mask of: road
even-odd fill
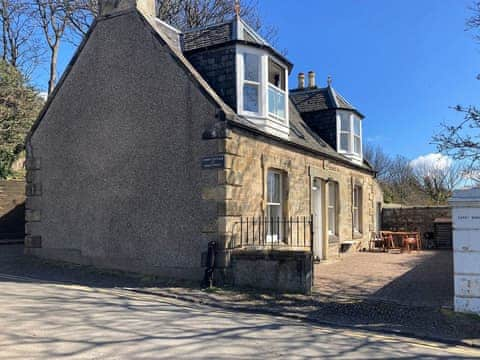
[[[480,358],[480,351],[468,348],[429,343],[393,336],[379,336],[371,333],[319,326],[279,317],[218,310],[205,306],[166,299],[153,295],[139,294],[123,289],[99,288],[48,282],[0,273],[0,359],[7,359],[193,359],[201,358],[218,359],[274,359],[281,358],[296,359],[319,358],[371,359],[380,358],[446,358]]]

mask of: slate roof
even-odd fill
[[[186,31],[183,34],[183,52],[190,52],[214,46],[219,46],[236,42],[243,43],[257,47],[268,49],[278,58],[284,62],[288,67],[290,71],[293,66],[292,63],[252,29],[241,17],[236,16],[231,20],[220,24],[216,24]],[[244,29],[241,35],[237,33],[240,29]]]
[[[365,164],[360,165],[351,163],[349,160],[337,152],[310,129],[303,120],[292,99],[290,99],[289,114],[291,131],[288,139],[281,138],[267,133],[260,129],[245,117],[239,115],[223,101],[224,100],[220,97],[187,59],[184,54],[178,40],[178,31],[167,24],[157,19],[152,19],[144,17],[140,12],[134,10],[150,28],[159,41],[164,42],[179,62],[197,83],[204,92],[221,110],[225,115],[225,119],[230,125],[238,126],[274,139],[280,142],[298,146],[305,150],[324,155],[329,158],[333,158],[350,167],[360,168],[366,171],[373,172],[372,168]],[[67,67],[59,82],[52,93],[30,131],[26,138],[27,147],[31,137],[36,130],[43,117],[65,81],[83,49],[98,22],[103,21],[107,21],[112,17],[108,17],[99,16],[94,22]],[[131,13],[133,11],[125,11],[116,16],[119,16]]]
[[[292,101],[300,112],[301,113],[305,113],[326,110],[333,109],[354,111],[363,118],[364,116],[331,86],[320,88],[309,89],[311,88],[289,90]]]
[[[216,25],[201,29],[185,32],[183,36],[183,47],[184,51],[191,51],[196,49],[208,47],[228,42],[233,40],[233,28],[234,24],[233,21],[230,22]]]
[[[275,138],[279,141],[302,147],[302,148],[322,154],[327,157],[335,159],[349,166],[359,168],[372,172],[372,168],[366,164],[354,164],[345,157],[337,152],[314,132],[307,125],[302,118],[300,113],[294,103],[292,96],[290,98],[289,115],[289,119],[291,130],[288,139],[280,138],[266,133],[247,118],[239,115],[223,101],[223,100],[200,74],[188,60],[172,38],[169,25],[157,19],[153,22],[148,19],[145,19],[153,28],[158,35],[169,47],[179,60],[191,74],[201,86],[210,98],[213,99],[226,115],[227,122],[234,126],[239,126],[245,129],[259,133],[264,136]],[[218,26],[223,26],[223,23]]]

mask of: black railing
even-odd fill
[[[312,248],[313,230],[313,218],[310,216],[298,216],[289,218],[271,217],[242,217],[232,225],[232,236],[230,244],[230,248],[262,247],[280,248],[300,248],[303,250]]]

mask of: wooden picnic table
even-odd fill
[[[381,231],[381,235],[385,242],[387,249],[396,249],[394,238],[397,237],[402,237],[402,241],[400,247],[401,248],[407,246],[410,251],[411,238],[412,240],[413,238],[418,250],[421,250],[421,246],[420,233],[415,231]]]

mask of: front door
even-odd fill
[[[323,252],[324,243],[323,238],[323,220],[324,216],[323,205],[323,181],[319,179],[315,179],[312,190],[312,195],[313,221],[313,225],[314,237],[313,248],[314,260],[318,261],[324,259]]]

